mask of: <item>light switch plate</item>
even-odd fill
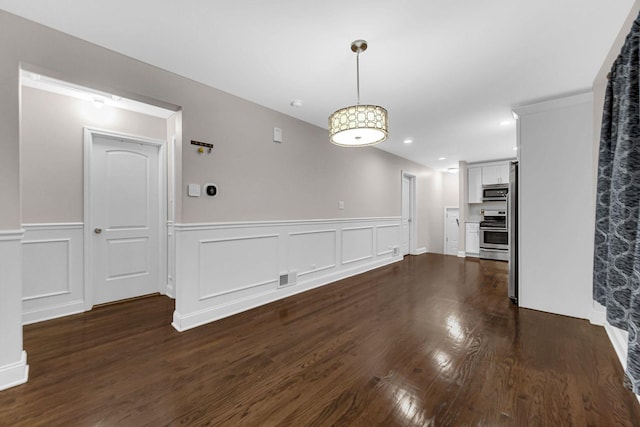
[[[200,197],[201,193],[201,186],[198,184],[188,184],[188,196],[193,197]]]
[[[283,142],[282,135],[282,129],[277,127],[274,127],[273,130],[273,141],[277,143],[281,143]]]

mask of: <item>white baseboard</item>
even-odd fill
[[[612,344],[620,362],[624,369],[626,369],[628,340],[628,333],[618,328],[612,326],[607,322],[605,322],[604,325],[605,330]]]
[[[465,251],[458,251],[457,254],[457,256],[461,258],[465,258],[466,256],[466,255]]]
[[[621,364],[624,370],[626,371],[627,358],[628,340],[628,333],[618,328],[611,325],[605,320],[604,325],[605,330],[609,338]],[[636,395],[636,398],[640,404],[640,395]]]
[[[606,319],[606,309],[600,304],[594,301],[590,318],[589,320],[591,324],[598,326],[603,326],[619,360],[624,371],[626,371],[628,342],[628,333],[620,329],[609,324],[609,323]],[[640,396],[636,394],[636,397],[640,404]]]
[[[304,281],[300,281],[294,286],[286,288],[275,289],[259,294],[254,294],[242,299],[236,299],[228,303],[210,307],[187,315],[181,315],[176,308],[174,312],[172,325],[176,330],[181,332],[245,311],[282,299],[340,280],[377,268],[390,264],[401,261],[403,257],[395,257],[381,260],[364,265]]]
[[[606,322],[606,312],[605,308],[598,303],[594,301],[591,313],[589,320],[591,324],[598,326],[605,326]]]
[[[427,251],[426,247],[419,247],[421,248],[417,248],[416,251],[411,255],[419,255],[427,253]]]
[[[23,311],[22,318],[23,325],[26,325],[49,320],[75,314],[81,313],[85,311],[84,300],[79,300],[57,305],[41,308],[31,311]]]
[[[172,285],[168,284],[165,287],[164,295],[172,299],[175,299],[175,290]]]
[[[0,391],[22,384],[26,383],[28,379],[29,367],[27,363],[27,353],[23,349],[21,358],[18,362],[0,367]]]

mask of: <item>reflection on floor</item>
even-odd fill
[[[506,297],[506,263],[425,254],[394,264],[179,334],[170,326],[174,301],[158,296],[104,307],[82,314],[25,327],[25,343],[32,375],[28,383],[0,393],[0,425],[203,425],[364,425],[550,425],[638,425],[640,412],[635,396],[622,387],[623,371],[603,330],[585,321],[516,308]]]

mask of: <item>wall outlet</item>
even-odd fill
[[[344,210],[345,206],[344,201],[339,201],[339,208],[340,210]]]

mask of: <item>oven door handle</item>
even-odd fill
[[[507,228],[503,228],[487,227],[480,227],[478,228],[482,231],[494,231],[503,232],[507,232],[508,230]]]

